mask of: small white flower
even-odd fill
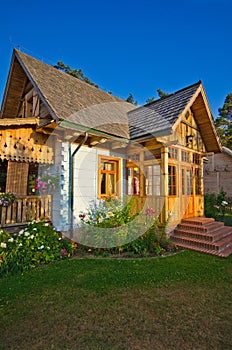
[[[0,248],[6,248],[7,246],[7,244],[3,242],[2,242],[0,246],[2,247]]]
[[[23,246],[22,245],[22,243],[19,243],[19,247]]]
[[[44,245],[42,245],[41,244],[40,249],[43,249],[44,247]]]
[[[45,223],[44,226],[49,226],[49,224],[47,223]]]
[[[50,247],[47,247],[47,250],[50,250]]]
[[[37,231],[37,228],[33,228],[34,231]]]
[[[61,240],[61,237],[59,237],[58,240]]]
[[[221,205],[222,204],[224,206],[228,205],[228,203],[226,201],[222,201]]]
[[[20,230],[18,235],[20,236],[20,235],[24,234],[24,230]]]
[[[24,234],[25,237],[29,236],[30,234],[27,230]]]
[[[34,237],[34,235],[32,235],[31,234],[30,239],[33,239]]]
[[[8,242],[13,242],[14,241],[13,237],[12,237],[8,239]]]

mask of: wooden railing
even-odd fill
[[[18,196],[14,203],[7,207],[0,207],[0,226],[3,227],[10,225],[24,224],[32,220],[44,219],[47,221],[51,221],[52,205],[52,195],[47,195],[45,196]]]

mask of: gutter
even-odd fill
[[[74,214],[74,158],[76,154],[88,139],[88,134],[86,131],[85,134],[82,140],[72,154],[71,146],[71,142],[69,145],[69,184],[70,202],[70,238],[73,238]]]

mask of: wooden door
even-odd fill
[[[193,172],[191,167],[182,167],[181,170],[181,212],[183,216],[183,218],[189,218],[195,216],[194,209],[194,204],[193,183]]]

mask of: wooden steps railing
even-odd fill
[[[14,203],[7,207],[0,207],[0,227],[6,227],[12,225],[23,224],[28,222],[32,220],[44,219],[47,221],[51,221],[52,207],[52,195],[46,195],[44,196],[18,196]]]

